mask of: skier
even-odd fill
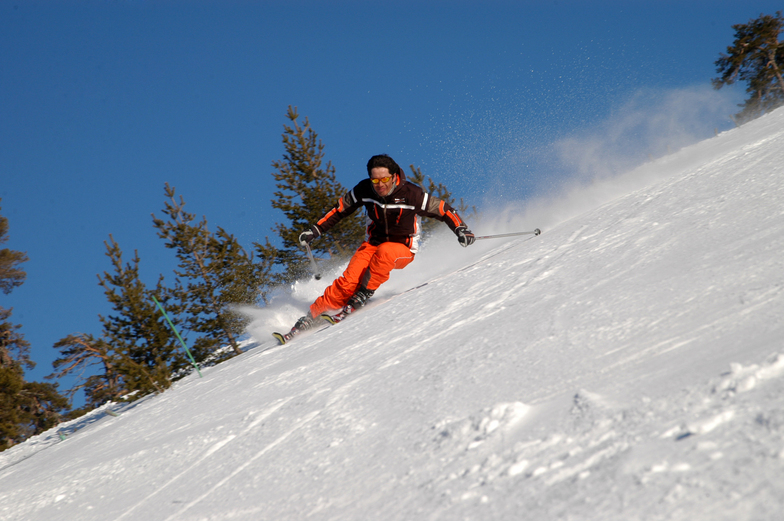
[[[300,243],[305,245],[324,234],[342,219],[350,215],[363,205],[367,211],[368,223],[366,239],[352,257],[344,273],[332,283],[310,307],[309,313],[298,320],[290,333],[295,334],[312,327],[316,318],[326,311],[341,309],[347,314],[364,306],[380,285],[388,280],[392,269],[401,269],[412,262],[417,252],[421,226],[418,216],[424,216],[444,221],[456,235],[461,246],[466,247],[474,243],[475,237],[454,209],[444,201],[430,195],[417,185],[406,180],[404,172],[390,156],[384,154],[371,157],[367,164],[368,179],[362,181],[340,198],[336,204],[319,220],[299,236]]]

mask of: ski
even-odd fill
[[[287,333],[273,332],[272,335],[278,341],[280,346],[286,344],[296,337],[303,333],[319,332],[333,324],[334,322],[327,319],[328,325],[314,323],[312,327],[306,330],[300,330],[294,327]],[[324,318],[325,313],[319,317]]]
[[[319,325],[313,320],[306,320],[307,317],[301,317],[288,333],[273,332],[272,336],[277,339],[280,345],[284,345],[300,334],[315,328]]]
[[[334,325],[346,319],[346,318],[357,310],[350,305],[346,305],[343,309],[334,315],[325,312],[317,317],[325,321],[330,325]],[[284,345],[304,331],[293,328],[289,333],[272,332],[272,336],[277,339],[280,345]],[[326,328],[322,328],[317,330],[318,331]]]

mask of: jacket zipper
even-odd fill
[[[384,217],[385,229],[386,239],[389,240],[389,236],[388,217],[388,211],[386,207],[387,202],[387,198],[383,196],[382,200],[384,203],[384,208],[383,213]]]

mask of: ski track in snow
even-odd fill
[[[568,193],[564,202],[531,203],[524,221],[498,225],[499,232],[534,226],[542,228],[542,236],[494,242],[488,239],[464,251],[448,236],[433,237],[411,267],[395,273],[369,306],[343,323],[304,335],[286,346],[276,347],[268,332],[295,318],[329,281],[300,283],[290,300],[267,310],[252,310],[254,336],[243,355],[177,382],[170,391],[129,404],[110,404],[0,454],[0,520],[96,519],[226,520],[243,519],[370,519],[775,520],[784,509],[784,255],[784,109],[644,166],[634,172]],[[580,195],[592,199],[612,193],[600,204],[564,218]]]

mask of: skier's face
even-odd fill
[[[382,167],[376,167],[371,170],[371,180],[376,182],[373,183],[373,188],[377,194],[383,197],[390,194],[395,185],[395,176],[389,172],[388,168]],[[386,182],[382,181],[386,178]]]

